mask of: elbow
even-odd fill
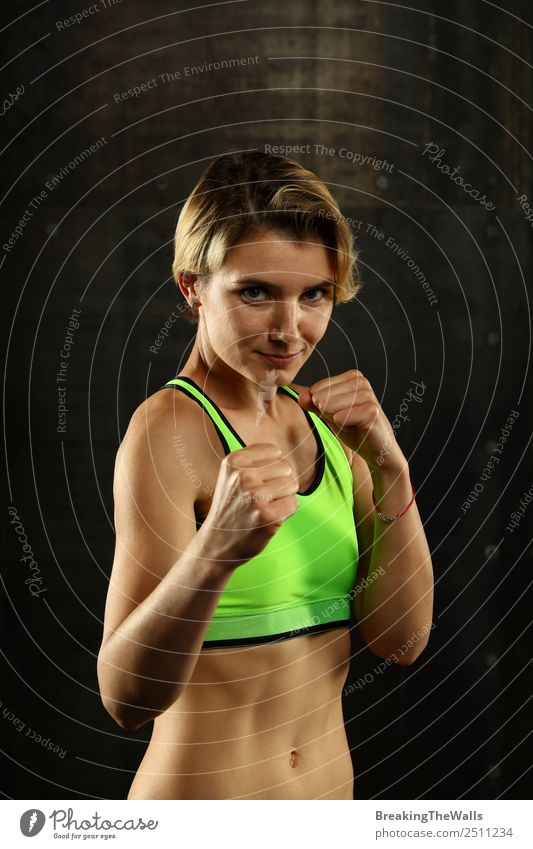
[[[136,687],[136,680],[132,682],[132,678],[138,679],[137,675],[129,673],[125,676],[118,674],[119,670],[105,657],[99,656],[97,664],[97,676],[99,684],[100,697],[104,708],[114,721],[124,730],[130,732],[136,731],[148,723],[154,720],[179,698],[182,688],[177,692],[173,692],[172,697],[165,704],[155,703],[153,686],[149,695]],[[150,707],[145,706],[148,697],[152,703]]]
[[[404,652],[400,649],[398,653],[394,653],[390,656],[393,662],[401,666],[409,666],[415,663],[423,652],[427,645],[427,643],[421,646],[419,645],[409,651]]]
[[[434,625],[423,625],[406,638],[404,633],[395,629],[392,634],[384,633],[375,634],[367,631],[363,632],[363,637],[370,651],[388,663],[403,666],[409,666],[416,662],[428,645],[430,637],[429,632]],[[401,639],[405,640],[402,644]]]
[[[109,664],[99,656],[97,664],[97,674],[100,696],[103,707],[112,719],[125,731],[135,731],[154,718],[146,712],[143,716],[143,712],[128,703],[127,697],[123,694],[117,693],[109,679]],[[110,691],[114,689],[115,691],[113,696]]]
[[[368,647],[373,654],[390,664],[401,666],[408,666],[416,662],[426,647],[427,642],[422,645],[418,644],[412,647],[408,647],[404,644],[399,648],[396,646],[393,647],[374,644],[368,644]]]
[[[117,716],[113,716],[118,725],[126,732],[135,732],[150,721],[150,719],[141,719],[137,717],[133,717],[127,714],[120,714]]]
[[[147,714],[143,717],[134,709],[130,706],[116,700],[101,696],[102,703],[106,711],[117,724],[124,730],[130,732],[136,731],[144,725],[151,721],[154,717]]]
[[[134,731],[138,729],[141,724],[132,714],[127,705],[122,702],[103,694],[100,689],[100,696],[103,707],[112,719],[125,731]]]
[[[409,666],[413,664],[417,660],[418,656],[414,654],[399,655],[394,654],[390,657],[394,663],[399,666]]]

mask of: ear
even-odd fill
[[[200,279],[199,275],[180,272],[178,276],[178,287],[189,304],[192,307],[201,303],[199,295],[199,289]]]

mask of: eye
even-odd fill
[[[324,288],[319,287],[308,291],[303,294],[308,295],[315,293],[319,293],[323,296],[327,295],[327,290]],[[308,300],[315,301],[322,300],[322,297],[318,298],[308,298]]]
[[[248,293],[263,292],[267,291],[262,287],[256,286],[252,287],[248,287],[240,290],[242,295],[254,301],[258,301],[259,299],[255,297],[249,295]]]
[[[319,287],[303,292],[303,300],[310,302],[317,302],[323,300],[323,297],[327,295],[328,291],[327,289],[320,287]],[[264,299],[256,297],[253,293],[266,293],[266,288],[259,286],[254,286],[241,289],[240,294],[251,301],[258,302],[262,302]],[[312,295],[316,295],[318,293],[319,297],[311,297]]]

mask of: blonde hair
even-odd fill
[[[352,230],[341,214],[337,201],[317,175],[289,158],[256,150],[221,155],[207,167],[187,199],[179,216],[175,232],[172,271],[177,284],[180,274],[205,277],[217,272],[224,263],[229,250],[244,238],[267,231],[287,234],[300,241],[319,240],[332,252],[332,261],[335,271],[335,289],[336,303],[348,302],[356,296],[361,286],[357,271],[357,255]],[[198,314],[187,304],[182,315],[188,320],[197,324]]]

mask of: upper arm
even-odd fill
[[[132,417],[126,434],[116,456],[113,491],[116,541],[113,565],[106,602],[102,646],[133,610],[152,592],[167,573],[196,533],[196,525],[194,509],[195,492],[186,474],[177,449],[177,444],[190,447],[190,456],[194,456],[193,447],[186,436],[187,412],[176,404],[172,413],[164,399],[154,401],[153,395],[139,407]]]

